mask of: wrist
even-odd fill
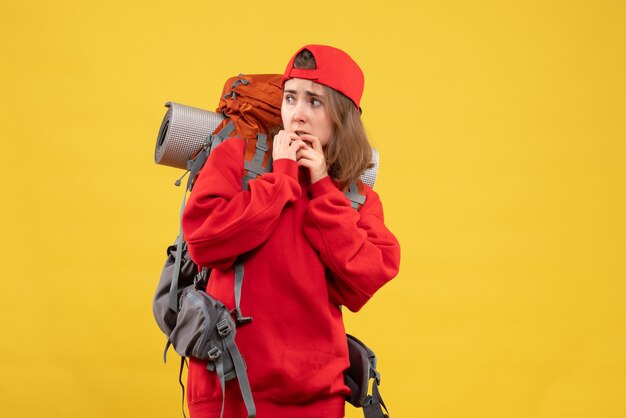
[[[326,172],[318,174],[311,174],[311,184],[314,184],[323,179],[327,177],[328,177],[328,173]]]

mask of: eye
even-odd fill
[[[322,105],[322,103],[319,99],[313,98],[315,99],[311,99],[311,104],[313,107],[317,107]]]
[[[284,97],[284,101],[287,103],[291,103],[295,100],[294,99],[293,95],[289,94],[286,94]]]

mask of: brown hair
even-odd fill
[[[326,107],[333,125],[333,135],[324,150],[329,175],[339,182],[340,186],[344,188],[357,179],[365,169],[371,166],[372,152],[365,130],[360,117],[360,112],[352,101],[344,95],[329,87],[323,86],[327,94]],[[316,69],[317,65],[314,57],[310,51],[305,49],[299,53],[294,61],[294,68],[305,69]]]

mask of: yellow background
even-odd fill
[[[175,238],[181,190],[172,186],[180,171],[153,164],[153,149],[166,100],[214,110],[224,78],[240,73],[280,72],[294,51],[306,43],[328,43],[346,50],[360,63],[366,75],[363,118],[382,159],[377,189],[385,203],[386,220],[403,245],[402,272],[358,314],[346,314],[347,327],[376,350],[383,379],[381,390],[394,418],[409,417],[626,417],[626,167],[626,4],[622,1],[415,1],[207,2],[209,1],[3,1],[0,7],[0,94],[2,195],[0,325],[0,417],[179,417],[178,361],[172,351],[167,366],[160,361],[164,340],[152,318],[151,300],[167,246]],[[360,412],[348,407],[348,418],[360,417]]]

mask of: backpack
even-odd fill
[[[224,85],[217,112],[211,112],[171,102],[166,103],[167,111],[160,128],[155,149],[155,163],[186,169],[185,174],[175,182],[179,186],[185,175],[189,175],[181,208],[181,219],[186,200],[186,193],[192,190],[196,177],[213,149],[230,136],[241,136],[246,142],[242,188],[246,189],[249,181],[272,169],[271,134],[278,131],[282,123],[280,112],[282,98],[281,75],[241,75],[229,78]],[[245,363],[234,340],[236,327],[249,323],[252,319],[243,315],[239,306],[244,269],[241,257],[235,264],[235,309],[231,313],[218,301],[205,292],[209,272],[205,268],[199,271],[188,255],[181,224],[176,242],[168,247],[166,259],[153,301],[153,313],[157,323],[168,339],[164,351],[164,362],[170,344],[181,357],[181,379],[184,358],[191,356],[208,361],[208,370],[218,374],[224,397],[225,381],[237,378],[249,417],[254,417],[256,412],[245,368]],[[381,378],[376,369],[376,358],[373,352],[358,339],[347,334],[350,367],[344,380],[353,392],[346,400],[357,407],[362,407],[366,418],[387,418],[380,406],[385,407],[377,388]],[[353,207],[358,210],[365,201],[363,181],[373,185],[377,173],[378,155],[373,149],[373,166],[364,173],[360,180],[352,183],[345,192]],[[368,395],[369,381],[374,379],[372,396]]]

